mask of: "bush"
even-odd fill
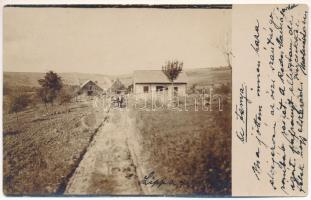
[[[9,113],[15,113],[19,112],[23,110],[30,104],[30,100],[29,95],[23,94],[18,94],[20,95],[11,96],[9,102]]]
[[[40,88],[38,91],[38,95],[44,104],[47,105],[47,103],[51,103],[51,105],[56,97],[56,92],[55,92],[51,90],[49,90],[45,88]]]
[[[226,94],[231,93],[231,86],[227,84],[222,84],[221,86],[215,89],[215,93],[220,94]]]
[[[74,97],[73,94],[66,90],[61,90],[61,92],[59,94],[59,104],[61,105],[66,103],[70,103],[71,99]]]

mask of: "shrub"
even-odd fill
[[[215,89],[215,93],[222,94],[227,94],[231,92],[231,86],[227,84],[222,84],[221,86]]]
[[[18,121],[18,117],[17,113],[23,110],[30,104],[30,100],[29,95],[23,94],[17,94],[19,95],[10,96],[9,103],[9,113],[15,113],[17,121]]]
[[[71,100],[74,96],[74,94],[67,90],[63,89],[62,89],[59,94],[59,104],[61,105],[66,103],[70,103]]]

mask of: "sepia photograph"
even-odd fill
[[[231,196],[231,172],[232,86],[231,5],[89,5],[6,5],[3,10],[3,193],[8,196],[121,196],[155,195],[202,196]]]

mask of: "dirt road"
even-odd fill
[[[104,125],[98,132],[79,165],[74,174],[67,185],[65,192],[65,195],[103,195],[116,194],[120,195],[143,194],[142,188],[139,183],[134,155],[133,154],[128,145],[129,137],[133,137],[127,132],[131,130],[131,121],[129,118],[128,111],[124,110],[111,110],[108,119]]]

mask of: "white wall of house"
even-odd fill
[[[138,83],[134,84],[134,93],[139,96],[145,96],[143,95],[147,93],[151,94],[151,92],[155,93],[162,93],[159,91],[157,92],[157,88],[159,89],[159,87],[163,87],[163,92],[166,92],[169,97],[172,93],[172,88],[177,88],[177,92],[178,96],[185,96],[186,94],[186,85],[188,84],[182,83],[184,84],[178,83],[174,83],[173,85],[169,83],[149,83],[151,84],[146,83],[146,84],[141,83]],[[144,90],[145,87],[148,87],[148,93],[147,90]],[[165,89],[166,87],[167,89],[167,90]]]

